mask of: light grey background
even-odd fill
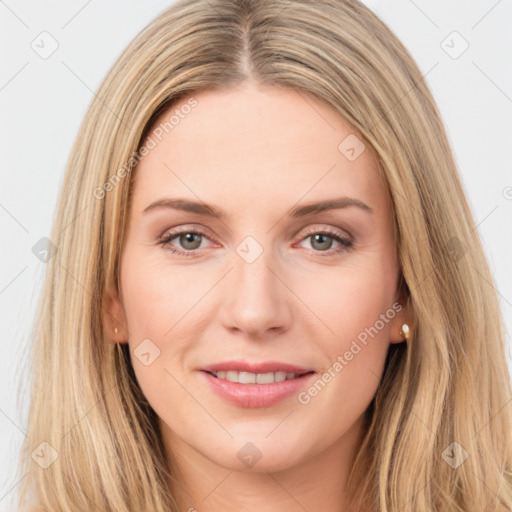
[[[25,408],[18,407],[16,391],[25,357],[24,351],[44,271],[44,264],[33,255],[32,246],[49,233],[66,162],[80,123],[99,83],[127,43],[158,13],[172,3],[168,0],[136,1],[51,1],[47,2],[0,0],[0,163],[1,167],[0,218],[2,241],[0,284],[1,343],[0,376],[0,511],[13,510],[12,500],[18,482],[15,478],[14,467],[19,447],[24,437]],[[416,59],[439,105],[467,193],[495,278],[508,333],[507,348],[509,367],[512,326],[512,148],[512,68],[510,54],[512,46],[512,5],[510,1],[483,0],[475,1],[365,0],[366,4],[391,27]],[[45,60],[37,54],[51,49],[52,37],[59,43],[56,51]],[[44,30],[52,36],[40,35]]]

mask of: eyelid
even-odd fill
[[[320,227],[317,225],[313,225],[312,227],[308,227],[305,232],[302,236],[301,240],[302,240],[309,235],[314,234],[320,233],[324,233],[342,238],[347,240],[353,242],[353,237],[346,231],[339,228],[334,227],[330,226],[324,227]],[[298,233],[301,233],[300,229]]]
[[[166,228],[158,238],[160,240],[165,239],[172,235],[177,235],[190,232],[196,232],[201,234],[211,239],[210,230],[201,226],[194,224],[179,224],[170,228]]]
[[[191,232],[196,232],[210,239],[214,238],[209,234],[209,230],[202,227],[198,227],[194,224],[185,224],[183,225],[178,225],[170,228],[166,228],[158,238],[160,241],[168,238],[172,235],[176,236],[180,234]],[[346,231],[339,228],[329,226],[327,227],[321,227],[317,224],[307,228],[301,239],[298,241],[302,241],[307,236],[311,234],[316,234],[321,232],[325,232],[331,235],[335,235],[352,241],[352,236]],[[297,237],[298,235],[305,228],[301,228],[294,233],[293,238]]]

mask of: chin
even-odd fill
[[[260,472],[275,472],[285,470],[298,464],[305,457],[304,444],[295,442],[287,445],[282,439],[269,440],[265,434],[260,436],[250,436],[244,437],[248,441],[240,441],[241,437],[237,436],[236,440],[230,442],[230,446],[220,448],[213,453],[209,454],[205,454],[214,463],[233,471],[240,471],[257,473]],[[300,451],[296,448],[300,446]]]

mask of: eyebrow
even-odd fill
[[[143,210],[142,214],[146,214],[153,210],[163,208],[168,208],[180,210],[211,217],[221,219],[226,217],[226,213],[221,209],[215,206],[204,203],[181,198],[162,198],[153,202]],[[290,217],[297,218],[315,214],[326,211],[336,209],[340,209],[352,206],[357,207],[370,214],[373,214],[373,208],[361,201],[357,199],[349,197],[341,197],[297,206],[288,211]]]

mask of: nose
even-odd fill
[[[274,336],[289,329],[292,317],[292,301],[293,293],[287,288],[281,267],[273,257],[270,250],[265,250],[251,264],[234,252],[232,261],[234,268],[229,272],[223,293],[225,294],[220,311],[220,319],[224,327],[230,331],[244,333],[249,337],[262,339]]]

